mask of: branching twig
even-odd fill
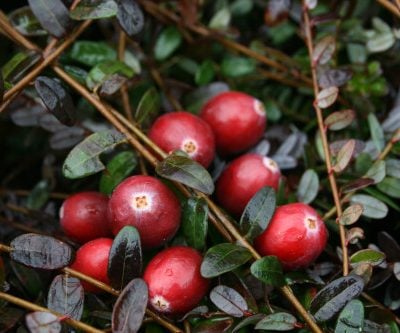
[[[376,0],[376,1],[388,10],[393,14],[398,17],[400,17],[400,8],[396,7],[397,6],[387,0]],[[396,0],[396,1],[398,5],[398,1]]]

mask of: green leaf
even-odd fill
[[[317,322],[323,322],[329,320],[339,312],[349,302],[360,295],[364,287],[364,281],[359,275],[347,275],[349,276],[342,277],[332,281],[317,293],[311,303],[310,312],[314,317]]]
[[[135,153],[131,151],[125,151],[116,155],[107,165],[100,179],[99,188],[102,193],[109,195],[113,192],[114,188],[123,180],[130,175],[132,171],[136,168],[138,161]]]
[[[387,159],[386,162],[386,174],[391,177],[398,178],[400,178],[400,160],[396,159]]]
[[[207,204],[203,198],[188,198],[183,207],[182,222],[182,228],[185,239],[188,245],[200,251],[204,249],[205,245],[208,227],[208,208]]]
[[[353,195],[351,198],[351,203],[358,203],[362,205],[363,207],[363,216],[369,217],[370,218],[379,219],[383,218],[387,215],[388,211],[388,206],[387,208],[386,204],[372,196],[361,194],[356,194],[358,195]]]
[[[394,198],[399,199],[400,197],[400,179],[398,178],[386,177],[383,181],[378,184],[377,183],[377,188],[384,193]]]
[[[245,248],[241,246],[229,243],[221,243],[210,248],[206,253],[202,262],[200,270],[203,277],[210,278],[218,276],[222,274],[233,270],[239,267],[248,261],[252,256],[250,252]]]
[[[385,161],[381,160],[378,160],[370,167],[364,176],[366,178],[368,178],[373,179],[375,184],[379,183],[385,178],[386,174],[386,166]]]
[[[24,6],[19,8],[8,14],[9,20],[13,27],[25,36],[42,36],[47,34],[47,31],[43,29],[36,17],[34,15],[30,7],[28,6]]]
[[[256,324],[255,329],[258,330],[265,330],[284,331],[291,330],[296,327],[297,320],[294,316],[289,313],[283,312],[277,312],[266,316],[266,317]]]
[[[117,54],[114,48],[113,48],[104,42],[85,41],[82,40],[74,42],[69,54],[69,55],[73,60],[85,65],[92,67],[98,64],[103,62],[117,60]]]
[[[252,275],[263,282],[270,285],[278,287],[285,285],[285,281],[281,264],[276,256],[267,256],[257,260],[251,265],[250,270]]]
[[[343,225],[350,225],[358,221],[358,220],[362,214],[363,210],[363,205],[359,204],[353,204],[345,209],[345,210],[342,214],[339,219],[339,223]]]
[[[2,70],[3,80],[13,83],[19,81],[26,73],[26,72],[40,60],[40,55],[34,51],[30,51],[26,52],[20,52],[14,55],[11,59],[7,61],[7,63],[3,65]]]
[[[214,65],[212,61],[208,59],[208,60],[203,61],[196,71],[195,76],[195,81],[197,85],[204,85],[209,83],[214,79],[215,73],[214,69]]]
[[[335,329],[335,333],[358,333],[363,331],[364,317],[364,307],[362,302],[358,300],[352,300],[345,306],[339,315]]]
[[[146,91],[139,102],[138,106],[135,113],[135,120],[143,126],[148,126],[152,121],[158,114],[160,109],[161,104],[161,100],[160,95],[157,90],[153,87],[152,87]]]
[[[89,73],[86,79],[86,84],[88,88],[93,90],[97,88],[114,75],[117,74],[130,78],[135,74],[132,68],[120,61],[108,61],[99,64],[92,68]]]
[[[41,181],[37,183],[27,198],[26,205],[27,208],[32,209],[38,209],[42,208],[49,198],[50,192],[49,184],[47,180],[41,180]]]
[[[228,28],[231,18],[231,13],[228,7],[223,7],[223,8],[216,12],[209,22],[209,27],[212,29],[222,30]]]
[[[342,171],[347,167],[351,160],[355,151],[356,145],[356,141],[352,139],[350,139],[341,147],[337,155],[335,164],[332,168],[334,171],[338,173]]]
[[[167,58],[179,47],[182,41],[182,36],[178,29],[174,26],[170,26],[162,31],[158,37],[155,44],[154,51],[155,59],[159,61],[165,60]]]
[[[375,115],[376,114],[370,113],[368,115],[368,122],[372,139],[375,145],[379,152],[381,152],[385,145],[385,142],[383,130],[378,120]]]
[[[187,157],[174,152],[175,153],[169,155],[162,161],[157,164],[156,169],[157,174],[165,178],[176,181],[207,194],[212,194],[214,190],[214,184],[210,175],[204,167],[195,161]]]
[[[70,17],[75,20],[79,20],[96,19],[106,18],[116,16],[118,9],[117,5],[114,0],[81,0],[78,4],[74,9],[70,11]]]
[[[384,253],[382,252],[371,249],[364,249],[358,251],[351,255],[350,259],[350,263],[354,265],[363,263],[367,263],[373,266],[376,266],[380,264],[384,261],[386,257]]]
[[[238,77],[250,74],[254,72],[256,68],[256,64],[254,60],[246,57],[232,56],[228,56],[223,59],[221,66],[221,71],[224,76],[229,77]]]
[[[307,169],[303,174],[300,180],[297,191],[297,199],[301,202],[303,202],[307,204],[311,203],[316,197],[318,193],[319,187],[319,181],[318,174],[312,169]]]
[[[245,237],[252,240],[263,232],[267,227],[275,210],[276,206],[276,197],[274,189],[270,187],[263,187],[254,195],[246,206],[240,220],[240,228]]]
[[[89,136],[71,150],[66,159],[63,165],[63,175],[67,178],[73,179],[85,177],[101,171],[105,168],[99,157],[101,153],[112,149],[117,145],[126,141],[125,136],[121,133],[110,130],[98,132]]]

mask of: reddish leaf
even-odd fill
[[[343,225],[350,225],[356,222],[360,217],[363,211],[363,206],[360,204],[358,204],[357,203],[352,205],[345,209],[345,210],[342,214],[339,219],[339,223]]]
[[[342,147],[338,153],[336,160],[336,164],[333,166],[333,170],[338,173],[342,171],[347,167],[351,160],[354,154],[355,148],[356,143],[355,140],[351,139]]]
[[[336,49],[336,43],[334,37],[330,35],[328,35],[319,41],[315,46],[312,56],[312,60],[314,64],[318,64],[322,65],[327,63],[332,57]]]
[[[327,108],[333,104],[334,104],[338,96],[339,92],[339,91],[338,87],[334,86],[327,88],[320,91],[317,96],[316,100],[317,104],[320,108]]]
[[[331,130],[335,131],[340,130],[346,127],[351,124],[351,123],[355,118],[355,113],[353,110],[347,109],[349,110],[342,110],[331,113],[325,120],[324,122],[327,127]]]

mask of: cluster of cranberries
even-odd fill
[[[83,192],[73,195],[66,200],[60,210],[60,224],[66,235],[82,244],[71,267],[108,284],[107,269],[112,239],[125,225],[135,226],[140,234],[143,250],[161,247],[172,238],[179,228],[181,215],[180,202],[173,192],[160,180],[152,176],[136,175],[126,179],[116,187],[110,198],[96,192]],[[216,152],[226,157],[245,152],[260,140],[266,128],[266,114],[262,103],[249,95],[238,92],[224,92],[211,99],[203,108],[199,116],[184,112],[167,113],[156,120],[149,132],[149,137],[167,153],[180,149],[206,168],[210,167]],[[174,246],[159,252],[149,263],[143,275],[149,289],[149,301],[152,307],[160,312],[172,314],[179,314],[190,310],[201,300],[208,290],[209,281],[200,275],[202,256],[193,248],[181,246]],[[293,203],[278,207],[267,229],[255,239],[254,245],[261,255],[276,255],[286,270],[306,267],[317,258],[324,248],[327,240],[327,232],[323,221],[311,207],[302,203]],[[236,217],[240,216],[251,198],[264,186],[269,186],[277,190],[281,175],[278,165],[270,158],[252,153],[245,153],[233,159],[221,174],[216,184],[216,198],[223,208]],[[84,283],[86,291],[97,292],[96,288]]]

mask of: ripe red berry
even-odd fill
[[[98,192],[80,192],[68,197],[64,202],[59,212],[60,220],[60,225],[65,234],[72,239],[80,243],[84,243],[96,238],[112,236],[109,226],[107,213],[108,201],[108,197]]]
[[[109,203],[109,218],[111,229],[115,236],[125,225],[131,225],[137,228],[140,234],[142,246],[146,249],[160,246],[174,236],[180,224],[180,203],[172,191],[158,179],[150,176],[137,175],[126,179],[118,185],[112,194]]]
[[[281,174],[276,162],[269,158],[254,153],[250,153],[241,156],[232,161],[224,170],[221,174],[216,185],[216,196],[219,203],[228,211],[235,215],[240,215],[243,211],[250,200],[262,187],[269,186],[277,190]]]
[[[149,303],[154,309],[162,313],[171,314],[182,314],[194,308],[207,293],[209,285],[209,281],[201,276],[200,271],[200,267],[202,260],[202,256],[195,250],[189,247],[181,246],[175,246],[162,251],[155,256],[149,263],[144,273],[144,279],[148,285],[149,295]]]
[[[212,98],[202,109],[200,115],[211,127],[215,135],[217,150],[223,155],[227,155],[240,152],[248,149],[259,141],[263,135],[266,127],[266,115],[263,104],[258,100],[251,96],[240,92],[224,92]]]
[[[214,159],[215,151],[215,144],[214,135],[209,125],[199,117],[187,112],[172,112],[163,115],[156,120],[150,129],[149,136],[158,146],[168,153],[174,150],[179,149],[187,153],[192,158],[207,168]]]
[[[259,253],[264,256],[271,255],[277,256],[285,270],[293,270],[309,266],[321,253],[325,247],[327,241],[328,233],[324,223],[320,217],[314,209],[308,205],[303,203],[292,203],[278,207],[265,231],[255,239],[255,246]]]
[[[109,280],[107,272],[110,250],[111,250],[113,240],[109,238],[98,238],[87,243],[80,247],[76,253],[75,259],[71,266],[71,268],[96,279],[104,283],[109,284]],[[101,290],[86,282],[82,281],[82,285],[87,292],[100,292]]]

